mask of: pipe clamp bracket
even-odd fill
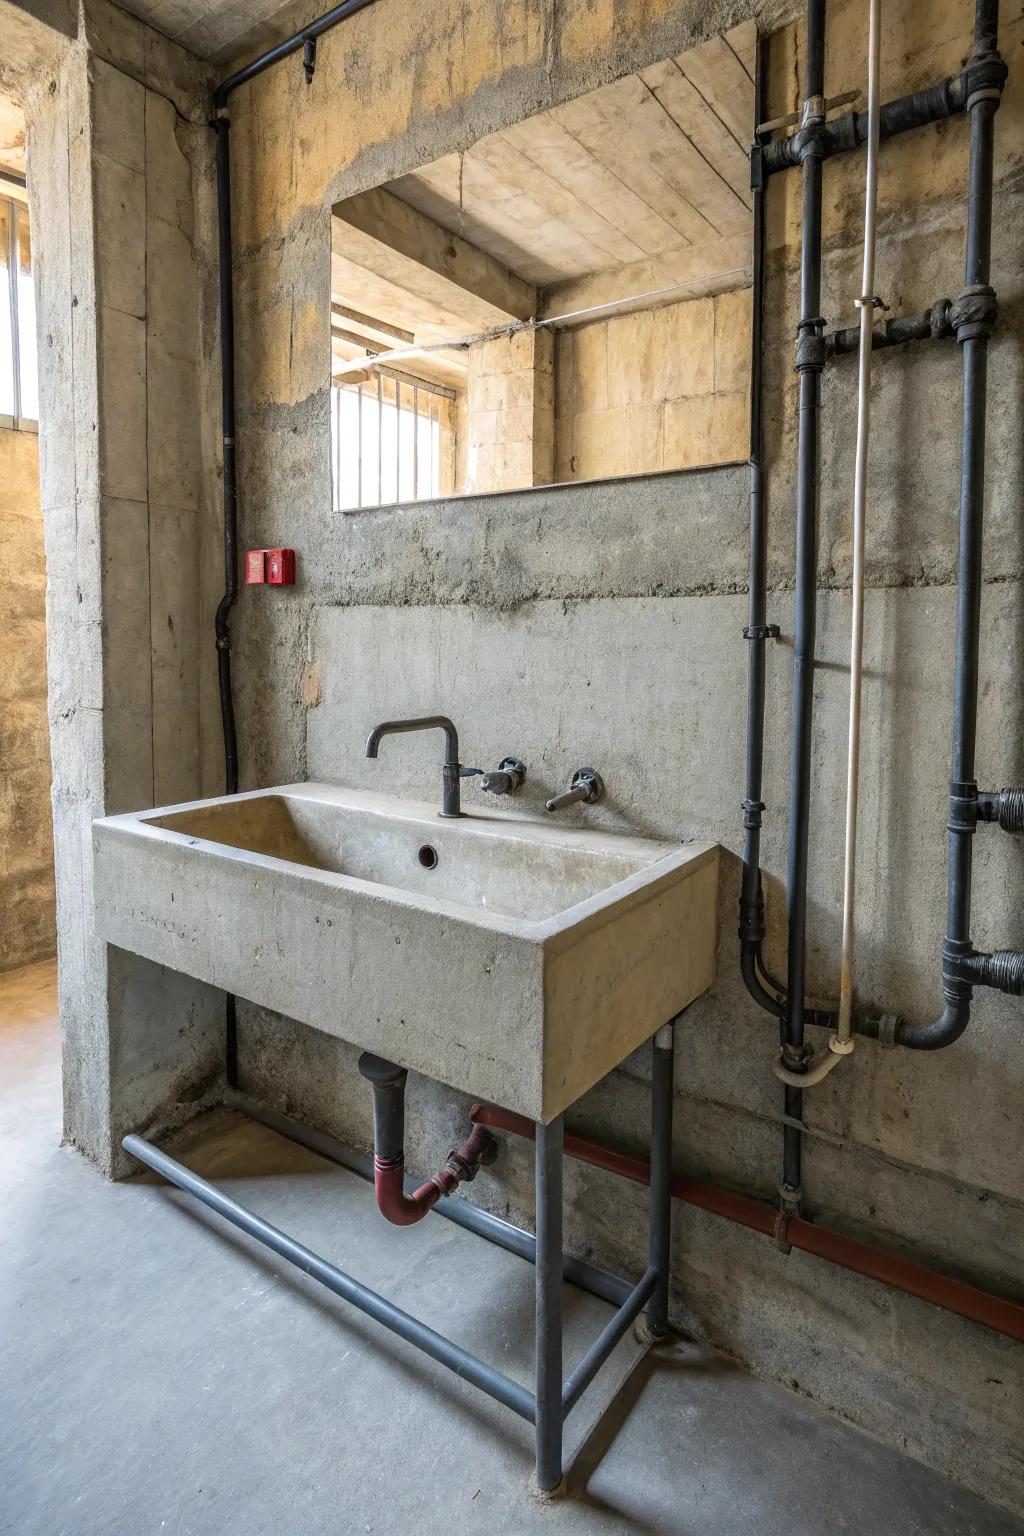
[[[777,624],[767,624],[763,625],[745,626],[742,633],[744,638],[748,640],[757,640],[778,639],[781,633],[780,628]]]

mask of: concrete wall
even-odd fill
[[[460,722],[468,760],[520,752],[529,764],[528,807],[586,760],[606,772],[610,796],[593,821],[652,834],[719,839],[725,848],[720,980],[678,1031],[676,1165],[773,1198],[780,1173],[780,1091],[770,1072],[775,1032],[747,999],[737,976],[735,932],[744,714],[747,475],[740,467],[331,518],[325,392],[330,203],[683,46],[742,11],[655,2],[547,5],[432,0],[412,10],[384,0],[320,43],[315,87],[285,66],[234,98],[244,543],[298,545],[307,577],[291,593],[245,592],[239,607],[239,709],[246,785],[322,777],[409,793],[434,792],[433,756],[411,740],[371,765],[360,750],[369,723],[396,714],[443,708]],[[862,1002],[922,1018],[938,1007],[958,491],[960,375],[954,343],[879,357],[870,535],[859,986]],[[1020,1349],[1002,1338],[683,1207],[675,1232],[673,1314],[681,1325],[1005,1503],[1024,1508],[1020,1431],[1024,1378]],[[985,993],[967,1039],[934,1060],[866,1045],[807,1102],[806,1207],[819,1219],[1013,1295],[1022,1293],[1024,1150],[1017,1114],[1023,1069],[1020,1004]],[[995,279],[1005,305],[993,366],[980,763],[986,783],[1021,781],[1020,423],[1021,25],[1010,16],[1003,43],[1012,77],[998,125]],[[810,899],[812,991],[832,997],[838,976],[854,367],[841,361],[825,376],[819,667]],[[771,184],[767,418],[771,612],[784,634],[770,656],[765,856],[771,964],[781,970],[790,676],[798,182],[791,174]],[[895,310],[914,310],[962,287],[966,127],[957,121],[886,146],[882,156],[880,290]],[[245,1083],[257,1093],[365,1146],[370,1111],[349,1050],[317,1033],[247,1008],[240,1036]],[[888,9],[883,91],[888,97],[958,69],[969,45],[969,0],[927,6],[900,0]],[[573,1247],[635,1271],[643,1252],[643,1193],[578,1166],[568,1177],[568,1221]],[[825,314],[853,323],[863,161],[827,166]],[[980,945],[1022,943],[1022,849],[995,834],[979,840],[976,937]],[[646,1060],[642,1052],[577,1109],[571,1122],[634,1148],[646,1143]],[[466,1106],[420,1080],[411,1086],[409,1163],[425,1170],[449,1144]],[[472,1194],[514,1220],[531,1220],[527,1152],[511,1144]],[[864,45],[860,5],[831,5],[828,92],[860,86]],[[772,42],[772,114],[795,107],[799,40],[791,28]],[[278,318],[287,345],[267,367],[260,338]]]
[[[43,527],[39,489],[38,443],[34,433],[0,430],[0,630],[5,638],[5,661],[0,686],[0,971],[49,957],[54,953],[56,940],[47,691]]]
[[[199,304],[208,257],[195,229],[210,230],[207,77],[188,56],[102,2],[81,8],[77,32],[31,72],[26,97],[30,199],[34,227],[41,382],[40,466],[47,563],[47,624],[66,1138],[110,1172],[125,1166],[119,1138],[133,1125],[171,1126],[220,1096],[223,1068],[223,1003],[214,993],[99,943],[93,929],[91,822],[96,815],[189,797],[199,790],[199,525],[217,494],[213,458],[206,456],[203,421],[213,422],[198,365],[207,316]]]
[[[557,343],[556,379],[555,480],[564,481],[696,467],[741,460],[749,451],[750,289],[619,316],[559,333]]]
[[[236,615],[238,715],[246,787],[318,776],[410,793],[435,791],[435,761],[412,740],[370,765],[360,745],[372,720],[413,710],[445,709],[460,721],[469,758],[521,753],[530,766],[527,808],[589,760],[607,775],[609,799],[582,818],[643,833],[718,839],[724,846],[720,979],[678,1030],[676,1165],[773,1198],[779,1173],[781,1096],[770,1072],[774,1032],[748,1001],[737,976],[735,929],[742,774],[747,477],[741,466],[341,516],[331,514],[328,388],[331,205],[516,120],[674,52],[741,18],[744,5],[668,0],[461,0],[381,1],[320,42],[313,88],[292,60],[233,98],[242,545],[296,545],[304,580],[294,590],[244,589]],[[180,54],[104,7],[88,6],[85,26],[31,100],[29,152],[40,253],[41,342],[48,351],[42,478],[47,537],[61,977],[69,1138],[110,1171],[124,1128],[162,1129],[220,1094],[221,1000],[96,943],[91,931],[90,817],[222,785],[211,659],[186,647],[220,594],[216,462],[204,424],[217,424],[210,338],[208,85]],[[954,344],[879,356],[870,537],[859,988],[863,1002],[924,1018],[937,1007],[955,583],[960,383]],[[1024,1509],[1022,1354],[1007,1340],[683,1207],[674,1229],[675,1322],[1007,1504]],[[864,1046],[807,1103],[806,1206],[819,1219],[1017,1296],[1024,1255],[1020,1005],[984,994],[969,1036],[934,1060]],[[1005,305],[993,362],[980,768],[987,784],[1021,783],[1021,347],[1021,20],[1010,18],[1003,38],[1012,78],[998,123],[995,279]],[[819,669],[810,901],[812,991],[833,996],[837,974],[846,690],[853,364],[837,363],[825,376]],[[792,365],[798,184],[792,174],[771,184],[767,426],[771,615],[784,632],[770,659],[765,858],[772,968],[782,969],[795,415]],[[880,289],[895,310],[914,310],[961,287],[966,126],[957,121],[887,145],[882,155]],[[324,1035],[248,1008],[241,1014],[242,1077],[252,1090],[360,1145],[369,1142],[369,1105],[350,1050]],[[896,0],[887,10],[886,96],[957,70],[969,44],[968,0]],[[644,1260],[644,1193],[607,1175],[570,1167],[566,1223],[573,1248],[635,1273]],[[827,166],[825,314],[853,322],[862,160]],[[988,832],[979,839],[976,939],[983,946],[1024,943],[1021,846]],[[646,1144],[646,1054],[641,1052],[579,1106],[571,1121],[630,1148]],[[432,1167],[464,1120],[465,1103],[420,1079],[410,1085],[409,1164]],[[511,1143],[471,1193],[512,1220],[531,1221],[528,1150]],[[828,92],[861,85],[862,7],[831,5]],[[772,43],[772,113],[795,107],[800,39],[787,29]]]

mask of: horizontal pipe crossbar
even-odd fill
[[[1024,1343],[1024,1306],[795,1216],[783,1216],[762,1201],[728,1191],[710,1183],[674,1174],[671,1185],[673,1197],[886,1285]],[[648,1161],[621,1153],[579,1136],[565,1135],[565,1154],[644,1185],[651,1181]],[[470,1116],[479,1123],[525,1137],[533,1137],[533,1121],[490,1105],[474,1105]]]
[[[124,1137],[122,1144],[125,1151],[337,1295],[400,1337],[533,1424],[537,1407],[532,1393],[374,1292],[254,1213],[138,1135]]]
[[[567,1417],[599,1371],[611,1353],[640,1313],[655,1290],[659,1276],[656,1268],[649,1268],[643,1277],[581,1358],[564,1383],[562,1394],[563,1418]]]

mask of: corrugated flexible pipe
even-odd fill
[[[780,1054],[774,1064],[775,1075],[790,1086],[805,1089],[821,1082],[854,1048],[852,1024],[856,865],[863,653],[864,560],[873,342],[873,314],[878,301],[874,294],[876,243],[877,175],[879,138],[880,0],[869,0],[868,71],[868,124],[864,235],[861,294],[857,301],[860,313],[858,392],[852,545],[853,551],[850,692],[841,987],[837,1026],[820,1055],[799,1073],[786,1067]]]

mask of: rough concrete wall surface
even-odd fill
[[[561,332],[556,339],[556,480],[563,481],[695,467],[744,459],[749,450],[750,289],[619,316]]]
[[[41,482],[48,578],[47,619],[60,978],[67,1138],[108,1171],[123,1166],[120,1138],[133,1125],[171,1126],[220,1094],[223,1004],[211,991],[100,944],[93,928],[90,823],[97,814],[195,795],[199,787],[198,598],[200,518],[216,488],[203,471],[200,425],[200,249],[195,240],[194,210],[209,172],[208,135],[199,108],[208,84],[193,60],[114,9],[98,3],[81,10],[78,34],[33,81],[26,101],[31,205],[35,230],[41,387]]]
[[[3,696],[0,729],[0,943],[0,971],[52,956],[56,942],[49,743],[46,697],[45,564],[39,490],[38,443],[34,433],[0,430],[0,628],[5,637],[5,662],[0,687]]]
[[[740,14],[666,3],[559,7],[470,3],[399,8],[383,0],[322,42],[314,87],[286,66],[241,91],[234,101],[244,541],[314,550],[301,588],[242,594],[237,669],[246,785],[322,777],[409,793],[434,792],[433,755],[408,739],[376,765],[360,755],[369,723],[413,710],[448,709],[474,758],[521,752],[530,767],[526,806],[590,761],[607,775],[609,800],[583,816],[631,831],[720,841],[725,849],[719,982],[679,1027],[676,1166],[774,1198],[781,1167],[780,1091],[770,1071],[775,1035],[738,980],[735,932],[745,699],[746,471],[740,467],[331,518],[325,395],[330,203],[674,50]],[[868,579],[858,990],[865,1004],[926,1018],[939,1002],[959,478],[960,358],[954,343],[938,343],[877,358]],[[1010,1341],[683,1207],[676,1210],[674,1316],[682,1325],[1007,1504],[1024,1508],[1024,1364]],[[1019,1004],[986,992],[967,1038],[934,1060],[865,1045],[807,1101],[806,1207],[817,1218],[1010,1294],[1020,1294],[1024,1152],[1017,1111],[1023,1069]],[[1021,21],[1006,13],[1002,43],[1012,74],[997,124],[995,278],[1004,305],[992,362],[980,762],[986,782],[1019,783],[1024,762],[1017,677],[1021,643],[1020,421]],[[849,525],[855,364],[841,361],[824,379],[820,626],[810,898],[810,991],[833,997],[838,976],[849,607]],[[800,180],[790,173],[770,184],[767,435],[771,611],[784,636],[769,656],[764,857],[773,969],[783,969],[795,440],[794,336]],[[879,288],[895,311],[914,311],[962,288],[966,125],[956,121],[886,144],[881,158]],[[350,1051],[321,1035],[251,1009],[242,1018],[242,1072],[251,1089],[352,1141],[368,1143],[370,1109]],[[958,70],[970,44],[969,0],[899,1],[887,9],[884,98]],[[574,1249],[634,1269],[643,1254],[644,1194],[599,1172],[571,1168],[566,1213]],[[826,164],[825,315],[855,322],[863,159]],[[975,912],[978,945],[1022,943],[1021,848],[996,836],[978,847]],[[638,1150],[647,1142],[646,1057],[641,1052],[577,1108],[571,1123]],[[462,1120],[464,1104],[420,1080],[411,1088],[409,1164],[425,1170]],[[862,86],[865,40],[860,6],[830,5],[828,92]],[[499,1163],[473,1185],[473,1198],[530,1223],[528,1151],[507,1142]],[[771,113],[795,107],[802,45],[791,27],[771,42]]]

